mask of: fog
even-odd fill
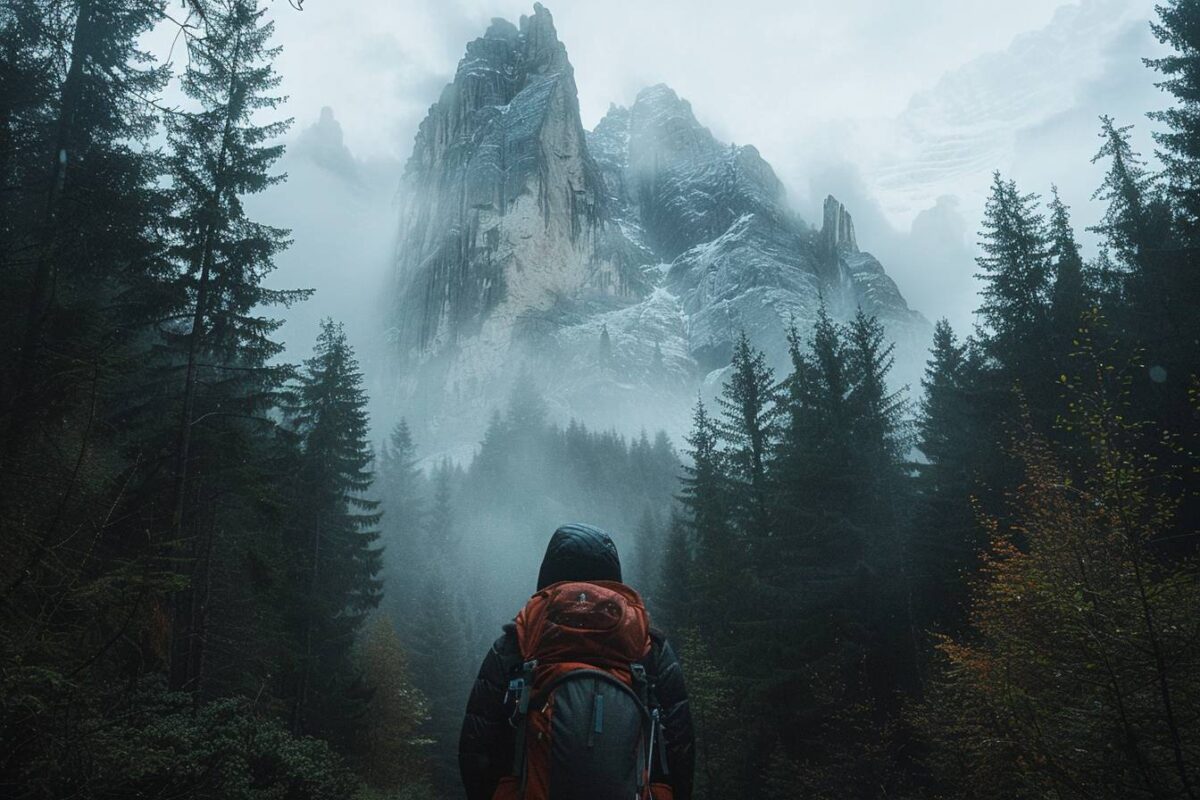
[[[7,107],[0,110],[2,328],[11,340],[0,352],[0,586],[0,677],[13,702],[0,704],[0,782],[39,796],[293,795],[314,800],[427,800],[461,796],[457,746],[465,728],[464,769],[512,774],[494,796],[525,794],[531,754],[561,754],[556,669],[600,666],[641,695],[625,726],[676,755],[616,745],[619,723],[593,752],[637,754],[626,795],[649,796],[662,778],[687,799],[695,754],[698,797],[902,797],[1102,795],[1106,791],[1181,796],[1191,780],[1170,708],[1195,698],[1195,537],[1196,290],[1188,149],[1161,185],[1150,114],[1170,105],[1147,61],[1166,53],[1149,28],[1156,0],[741,0],[327,0],[143,3],[28,0],[0,13]],[[639,600],[596,603],[591,587],[564,589],[545,619],[598,636],[591,656],[505,638],[477,681],[480,659],[533,593],[549,536],[569,521],[607,529],[654,628],[597,621]],[[1024,198],[1056,192],[1072,210],[1045,230]],[[585,707],[587,749],[604,730],[599,680]],[[539,745],[497,758],[529,716]],[[1164,190],[1149,203],[1129,141]],[[1181,40],[1200,6],[1162,23]],[[532,684],[499,698],[524,661]],[[1197,96],[1200,76],[1173,84],[1183,103]]]
[[[797,212],[819,225],[823,197],[832,192],[854,216],[859,245],[879,258],[910,304],[931,320],[945,316],[963,333],[969,332],[976,304],[975,235],[993,168],[1017,179],[1025,190],[1048,193],[1050,175],[1072,208],[1086,249],[1094,253],[1093,237],[1082,229],[1100,215],[1090,196],[1103,173],[1087,161],[1102,112],[1139,125],[1134,139],[1145,153],[1153,152],[1143,114],[1163,102],[1140,58],[1159,52],[1146,23],[1152,7],[1142,0],[1089,0],[1055,9],[1040,0],[1001,4],[928,1],[899,6],[862,2],[827,5],[753,2],[730,11],[725,3],[684,15],[684,3],[558,3],[550,7],[575,69],[584,126],[592,127],[612,102],[628,104],[643,85],[665,81],[691,102],[698,118],[723,140],[756,145],[779,175]],[[279,258],[273,285],[316,289],[315,298],[287,312],[282,334],[291,361],[305,358],[322,317],[344,320],[367,376],[375,441],[382,443],[401,417],[413,415],[394,395],[383,331],[396,243],[399,184],[418,124],[452,75],[466,42],[482,34],[490,17],[529,13],[524,2],[360,2],[348,5],[309,0],[301,13],[282,5],[275,9],[287,112],[296,118],[281,166],[290,179],[251,202],[252,213],[293,230],[294,245]],[[650,569],[635,562],[632,533],[646,505],[661,515],[653,521],[664,537],[672,467],[660,464],[653,500],[629,501],[628,488],[613,482],[629,467],[615,442],[590,446],[611,461],[550,470],[566,434],[529,433],[490,473],[478,443],[448,448],[415,438],[413,455],[423,473],[418,504],[426,515],[408,523],[424,531],[435,504],[437,476],[442,469],[455,529],[451,569],[430,570],[430,560],[404,547],[404,521],[386,523],[391,614],[411,615],[413,587],[467,600],[463,649],[453,669],[469,674],[477,653],[531,590],[542,547],[556,523],[581,518],[612,527],[632,576],[650,595]],[[647,419],[664,420],[677,449],[689,422],[683,406],[630,412],[627,424],[602,414],[584,422],[634,440]],[[548,424],[564,430],[573,409],[560,407],[545,378],[529,377]],[[509,384],[490,394],[494,410],[509,415]],[[463,425],[481,432],[488,414],[481,409]],[[720,390],[719,374],[705,387],[710,398]]]
[[[1049,192],[1043,176],[1053,175],[1090,253],[1095,249],[1083,227],[1099,217],[1091,196],[1102,172],[1086,160],[1102,112],[1139,125],[1135,138],[1144,153],[1152,152],[1144,113],[1164,103],[1141,59],[1160,52],[1148,29],[1149,0],[1088,0],[1055,8],[1040,0],[1002,4],[929,0],[896,6],[863,0],[833,5],[757,2],[738,5],[623,2],[550,4],[574,67],[584,125],[592,127],[612,102],[628,103],[645,84],[665,81],[691,102],[699,119],[723,140],[756,145],[778,172],[798,213],[819,225],[821,200],[832,192],[854,216],[860,247],[877,255],[912,307],[931,319],[948,317],[960,332],[969,332],[976,303],[975,234],[993,168],[1017,179],[1027,191]],[[279,259],[272,285],[316,289],[313,299],[288,311],[281,333],[293,362],[305,358],[322,317],[344,321],[367,375],[375,440],[380,443],[407,412],[392,394],[384,336],[390,276],[396,253],[397,192],[418,123],[452,75],[466,42],[482,34],[490,17],[529,13],[524,2],[333,2],[309,0],[300,12],[281,2],[274,7],[286,112],[296,118],[281,165],[289,180],[250,201],[251,211],[266,222],[292,228],[294,243]],[[537,551],[555,517],[540,510],[519,521],[495,522],[485,539],[506,544],[486,552],[519,580],[494,595],[518,599],[527,589]],[[478,447],[433,448],[416,437],[416,456],[427,473],[446,455],[467,470]],[[670,408],[672,441],[678,446],[688,421],[679,408]],[[632,439],[646,422],[599,422]],[[495,389],[492,408],[504,410],[508,385]],[[549,419],[564,427],[572,410],[559,408]],[[479,523],[486,508],[459,509]],[[709,381],[709,395],[720,389],[718,378]],[[482,431],[486,412],[470,424]]]
[[[1147,28],[1153,5],[1149,0],[1091,0],[1059,6],[1036,0],[1002,4],[924,0],[898,7],[862,0],[834,5],[751,2],[733,12],[718,3],[550,3],[557,27],[575,68],[584,125],[592,127],[612,102],[628,103],[642,86],[665,81],[692,102],[698,116],[720,139],[756,145],[780,176],[799,212],[818,223],[824,195],[834,193],[854,215],[861,245],[879,257],[913,308],[967,331],[975,304],[975,233],[993,168],[1016,178],[1026,190],[1048,193],[1048,174],[1073,210],[1086,248],[1093,244],[1082,228],[1099,217],[1090,198],[1103,172],[1085,159],[1103,112],[1136,125],[1135,142],[1145,155],[1154,152],[1144,114],[1166,102],[1140,59],[1162,52]],[[258,200],[269,220],[295,229],[296,246],[280,260],[278,284],[312,286],[319,294],[290,318],[285,338],[303,354],[317,319],[328,314],[347,321],[360,347],[367,347],[371,327],[366,320],[393,249],[395,191],[418,124],[454,70],[466,42],[480,35],[493,15],[516,19],[530,4],[513,0],[442,2],[420,0],[343,3],[309,0],[299,13],[282,1],[274,7],[286,112],[296,119],[283,165],[292,179]]]

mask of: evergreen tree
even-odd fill
[[[971,412],[972,372],[965,344],[960,344],[947,320],[936,323],[933,344],[922,381],[923,391],[917,421],[917,445],[927,462],[918,466],[916,509],[913,516],[911,574],[916,600],[914,623],[918,630],[959,630],[965,621],[969,577],[974,573],[986,542],[971,505],[976,470],[973,462],[980,452],[980,431]]]
[[[847,539],[837,533],[840,504],[825,503],[823,498],[845,498],[853,489],[850,468],[852,455],[850,398],[853,388],[848,349],[842,332],[821,304],[807,347],[794,327],[789,331],[789,348],[793,372],[781,383],[787,417],[775,461],[775,508],[782,536],[774,546],[791,552],[773,552],[764,557],[762,567],[796,564],[804,548],[851,545]]]
[[[281,99],[269,94],[279,83],[271,65],[277,51],[267,45],[274,29],[252,1],[232,0],[207,8],[205,37],[189,39],[189,63],[183,79],[184,92],[201,106],[197,112],[173,116],[167,132],[172,151],[168,160],[175,198],[170,255],[179,266],[187,300],[184,327],[166,328],[162,359],[167,376],[179,376],[178,403],[173,445],[174,462],[171,512],[173,538],[192,562],[190,589],[173,600],[172,684],[195,688],[204,658],[205,603],[195,593],[208,579],[214,534],[225,526],[204,519],[223,486],[246,481],[245,466],[254,464],[255,437],[273,427],[268,415],[292,369],[273,361],[283,348],[270,338],[280,323],[262,315],[264,308],[298,301],[308,293],[265,288],[262,281],[274,267],[274,256],[289,243],[285,231],[251,221],[245,214],[243,196],[260,192],[283,178],[269,173],[283,146],[264,143],[286,131],[288,121],[258,124],[257,117],[276,108]]]
[[[865,459],[868,474],[875,483],[875,491],[887,493],[894,490],[899,482],[898,465],[908,445],[908,437],[903,418],[907,409],[904,389],[891,390],[886,382],[894,364],[894,343],[887,342],[883,326],[876,317],[866,315],[860,308],[847,331],[847,365],[854,377],[854,385],[847,399],[854,421],[854,447],[859,458]],[[883,495],[876,495],[875,502],[883,502]]]
[[[1020,194],[1014,181],[1006,181],[996,172],[986,205],[979,245],[984,253],[975,260],[980,270],[976,277],[982,280],[980,315],[982,322],[980,340],[987,354],[1001,369],[1008,381],[1027,379],[1037,380],[1047,374],[1041,367],[1043,347],[1046,336],[1052,274],[1045,221],[1037,206],[1039,198],[1036,194]]]
[[[437,564],[428,564],[428,576],[422,587],[422,599],[406,644],[411,657],[414,682],[429,701],[430,719],[421,731],[432,741],[432,760],[434,786],[440,796],[449,796],[460,788],[456,749],[462,717],[473,676],[470,660],[474,653],[468,656],[465,623],[458,613],[457,593]]]
[[[298,614],[296,635],[300,658],[293,708],[293,728],[299,732],[344,733],[341,726],[356,712],[345,693],[355,676],[350,658],[354,635],[380,599],[381,550],[376,547],[379,503],[364,496],[373,483],[373,456],[367,440],[368,427],[361,373],[342,326],[329,320],[323,322],[313,357],[307,361],[299,383],[292,423],[302,438],[303,453],[296,481],[295,515],[291,545],[301,595],[295,598]]]
[[[428,560],[452,560],[457,551],[458,537],[455,528],[453,514],[452,492],[453,468],[448,459],[443,459],[434,470],[432,482],[433,486],[433,494],[426,535],[427,549],[425,555]]]
[[[1049,230],[1050,250],[1053,272],[1050,307],[1051,344],[1056,357],[1061,365],[1070,352],[1074,334],[1089,303],[1089,293],[1085,283],[1085,271],[1083,262],[1070,220],[1068,208],[1060,199],[1057,187],[1052,187]]]
[[[640,592],[648,603],[656,602],[654,597],[658,576],[660,572],[660,559],[662,555],[662,538],[657,517],[652,507],[647,504],[644,508],[642,515],[635,532],[633,564],[635,568],[627,582]]]
[[[656,621],[662,628],[670,633],[681,631],[692,623],[691,612],[694,601],[692,594],[692,551],[687,523],[681,513],[672,509],[666,544],[661,561],[657,578],[655,595],[656,601],[654,612]]]
[[[1166,129],[1153,134],[1160,149],[1159,156],[1166,165],[1166,177],[1170,192],[1181,215],[1183,233],[1192,244],[1200,233],[1200,175],[1195,168],[1200,158],[1200,23],[1200,11],[1192,0],[1167,0],[1156,7],[1159,18],[1151,27],[1157,39],[1174,51],[1160,58],[1145,61],[1164,77],[1158,85],[1172,95],[1176,102],[1171,108],[1151,113],[1151,118],[1166,125]]]
[[[601,328],[599,346],[598,357],[601,370],[610,370],[613,365],[613,360],[611,339],[606,325],[602,324]]]
[[[686,440],[690,449],[686,452],[691,464],[684,467],[680,500],[686,512],[696,542],[698,569],[702,572],[704,581],[732,569],[736,545],[727,510],[728,480],[726,476],[723,457],[718,448],[717,430],[702,401],[698,399],[694,410],[692,431]]]
[[[740,615],[739,606],[751,601],[745,583],[750,562],[734,522],[733,505],[733,483],[728,472],[726,454],[719,448],[719,435],[715,421],[708,414],[703,402],[698,397],[693,416],[693,427],[686,441],[690,448],[684,453],[691,464],[685,464],[679,498],[690,533],[694,554],[688,579],[694,598],[689,610],[700,634],[708,639],[712,646],[724,653],[735,647],[732,624]]]
[[[1200,426],[1196,425],[1195,408],[1189,397],[1197,374],[1195,354],[1200,345],[1200,315],[1195,314],[1200,302],[1200,171],[1197,158],[1200,153],[1200,75],[1197,71],[1198,11],[1194,0],[1169,0],[1157,6],[1158,22],[1152,25],[1156,37],[1174,51],[1161,58],[1147,62],[1165,78],[1158,86],[1173,94],[1175,105],[1150,116],[1167,127],[1155,133],[1159,157],[1166,165],[1164,178],[1168,195],[1174,202],[1170,211],[1174,224],[1169,239],[1153,254],[1154,272],[1148,288],[1153,297],[1138,344],[1145,349],[1146,369],[1137,381],[1139,401],[1165,428],[1181,432],[1191,450],[1200,449]],[[1185,467],[1182,472],[1187,487],[1181,519],[1200,514],[1200,497],[1196,472]],[[1185,552],[1200,547],[1196,537],[1181,530],[1179,540]],[[1119,325],[1119,317],[1113,309],[1106,315]],[[1178,467],[1185,464],[1175,456],[1169,456]]]
[[[106,385],[115,361],[130,357],[127,324],[144,320],[146,302],[163,290],[164,271],[158,234],[164,199],[157,185],[161,161],[144,146],[157,129],[155,111],[142,99],[162,89],[168,76],[139,49],[139,39],[158,21],[162,3],[101,2],[92,0],[58,3],[18,0],[0,11],[0,76],[0,174],[4,188],[0,196],[0,332],[9,344],[0,358],[0,458],[18,456],[18,451],[53,431],[42,427],[44,419],[72,420],[75,406]],[[2,486],[3,496],[15,487]]]
[[[1168,213],[1158,196],[1154,177],[1148,173],[1139,154],[1133,151],[1130,141],[1131,126],[1118,127],[1110,116],[1102,116],[1100,137],[1103,143],[1091,162],[1109,161],[1109,169],[1101,186],[1092,197],[1107,204],[1103,221],[1092,229],[1103,236],[1120,261],[1139,274],[1153,272],[1155,260],[1150,253],[1164,243]]]
[[[771,528],[768,510],[767,466],[774,437],[775,387],[773,372],[766,364],[765,354],[754,349],[743,330],[734,348],[730,374],[717,401],[722,413],[716,425],[730,477],[730,509],[742,533],[750,540],[767,537]]]
[[[394,620],[407,619],[415,605],[419,590],[420,567],[425,527],[425,479],[417,465],[416,448],[406,421],[402,418],[380,449],[378,489],[383,516],[381,524],[381,539],[384,545],[384,564],[385,602]]]

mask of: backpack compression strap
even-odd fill
[[[653,659],[653,650],[645,659],[630,666],[634,690],[643,704],[650,711],[651,723],[649,739],[648,755],[652,760],[656,752],[659,757],[661,772],[664,776],[669,774],[665,738],[661,713],[661,706],[657,698],[656,681],[650,679],[646,665]]]
[[[510,680],[506,699],[511,696],[517,702],[510,723],[515,728],[514,757],[512,774],[520,778],[523,791],[526,772],[525,768],[526,740],[528,713],[533,687],[534,672],[538,663],[536,659],[522,663],[521,677]]]

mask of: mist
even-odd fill
[[[565,786],[640,800],[837,799],[1190,798],[1200,781],[1200,569],[1200,361],[1200,0],[797,2],[440,0],[9,0],[0,9],[0,787],[18,800],[233,797],[249,800],[544,800]]]

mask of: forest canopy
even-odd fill
[[[1127,122],[1103,116],[1079,155],[1103,166],[1098,256],[1084,258],[1076,222],[1051,181],[1030,188],[996,172],[980,226],[978,325],[968,333],[937,323],[920,386],[896,387],[892,345],[880,321],[863,311],[840,322],[823,306],[814,327],[788,331],[790,367],[778,375],[743,332],[714,401],[698,398],[685,441],[651,430],[634,437],[550,418],[546,386],[523,374],[469,457],[429,459],[406,420],[372,428],[366,376],[341,322],[323,320],[305,360],[288,364],[277,334],[284,314],[312,294],[268,281],[291,232],[252,217],[247,200],[286,179],[278,169],[286,129],[273,27],[259,0],[4,0],[0,12],[0,791],[12,798],[437,798],[458,796],[457,733],[479,659],[514,612],[507,575],[534,576],[528,558],[560,523],[579,518],[613,530],[630,582],[681,653],[697,727],[699,798],[1197,798],[1200,785],[1200,1],[1166,0],[1151,28],[1170,53],[1152,62],[1171,103],[1149,115],[1161,170],[1133,149]],[[176,25],[185,56],[165,65],[141,49],[142,36],[159,25]],[[184,107],[159,102],[169,82],[183,89]],[[613,348],[605,327],[596,369]]]

